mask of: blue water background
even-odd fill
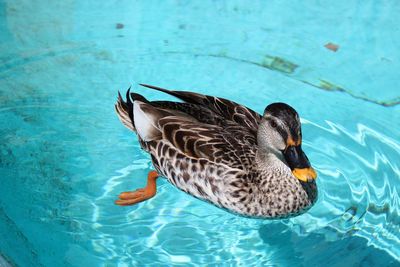
[[[400,266],[400,169],[400,77],[400,6],[397,1],[159,1],[53,1],[7,0],[0,3],[0,256],[17,266],[214,266]],[[318,173],[319,200],[308,213],[292,219],[276,221],[255,220],[236,216],[182,193],[165,181],[159,181],[159,191],[156,197],[137,206],[119,207],[112,204],[119,192],[143,186],[151,164],[149,157],[140,150],[136,138],[118,120],[114,111],[117,90],[125,91],[129,86],[152,99],[171,98],[137,86],[139,82],[175,89],[188,90],[225,97],[244,104],[261,113],[270,102],[283,101],[295,107],[301,115],[303,123],[304,149]],[[338,44],[339,49],[335,52],[323,47],[328,43]]]

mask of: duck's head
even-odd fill
[[[317,175],[315,171],[312,167],[307,157],[301,148],[302,140],[302,136],[300,119],[295,109],[284,103],[274,103],[266,106],[258,132],[258,142],[259,148],[273,153],[286,162],[295,177],[301,181],[308,182],[316,179]]]

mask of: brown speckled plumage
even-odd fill
[[[293,176],[289,167],[275,158],[256,156],[260,154],[258,143],[259,133],[258,129],[263,116],[246,107],[225,99],[188,92],[169,90],[143,85],[177,97],[186,102],[156,101],[150,102],[140,95],[127,92],[127,98],[126,102],[119,96],[116,106],[117,113],[125,126],[138,133],[139,140],[142,148],[150,154],[156,170],[178,188],[200,199],[211,202],[215,205],[241,215],[270,218],[281,218],[297,215],[307,210],[317,199],[316,181],[304,182],[300,181]],[[146,131],[146,137],[141,136],[135,125],[134,105],[138,105],[141,112],[149,115],[151,127]]]

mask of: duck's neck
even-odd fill
[[[269,170],[277,168],[279,169],[286,170],[290,173],[290,170],[286,164],[286,163],[282,155],[283,154],[278,151],[269,150],[263,149],[259,149],[257,152],[256,157],[256,161],[257,165],[260,170]]]
[[[268,123],[260,123],[257,133],[257,141],[258,147],[256,157],[257,168],[260,170],[270,171],[277,168],[287,169],[286,162],[283,156],[282,152],[275,148],[274,143],[275,138],[272,134],[272,132],[269,128]]]
[[[263,175],[269,179],[273,180],[278,179],[281,181],[283,179],[288,179],[288,181],[295,181],[296,179],[293,175],[283,156],[279,151],[274,153],[272,150],[265,150],[259,149],[256,154],[256,165],[259,172]],[[307,194],[310,201],[314,203],[317,197],[316,183],[315,180],[306,183],[301,181],[299,184]]]

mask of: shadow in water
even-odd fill
[[[356,236],[346,236],[341,239],[333,238],[329,238],[329,234],[311,233],[304,235],[299,235],[298,233],[288,230],[286,225],[280,224],[265,224],[259,230],[260,237],[271,249],[272,255],[276,263],[281,266],[297,266],[300,261],[303,266],[320,266],[331,267],[336,266],[386,266],[390,267],[399,266],[397,261],[384,251],[375,248],[369,245],[366,239]],[[333,233],[333,229],[327,229],[326,233]]]

